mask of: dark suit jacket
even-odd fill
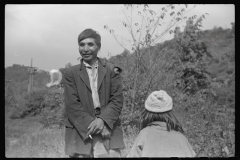
[[[87,128],[91,122],[95,119],[94,107],[92,97],[91,89],[88,74],[84,65],[81,59],[80,64],[71,67],[66,70],[64,74],[64,82],[65,88],[64,95],[66,114],[67,119],[66,120],[65,147],[65,155],[72,155],[73,153],[86,154],[90,154],[92,146],[92,141],[87,135],[88,130]],[[120,74],[116,72],[116,68],[111,64],[107,63],[103,63],[99,58],[98,69],[98,90],[99,98],[101,106],[101,113],[98,117],[102,118],[105,123],[111,130],[111,139],[104,139],[104,146],[108,149],[118,149],[124,148],[123,138],[123,134],[119,118],[123,105],[122,82]]]

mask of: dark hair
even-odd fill
[[[97,44],[100,49],[101,45],[101,36],[98,34],[99,33],[92,29],[86,29],[80,33],[78,37],[78,46],[79,44],[82,40],[83,40],[87,38],[93,38],[95,39],[95,43]]]
[[[147,110],[144,108],[143,112],[141,114],[140,121],[141,129],[142,129],[146,127],[152,122],[157,121],[166,122],[168,131],[173,130],[178,131],[184,134],[184,131],[181,124],[172,112],[173,111],[169,111],[161,113],[157,113],[151,112]]]

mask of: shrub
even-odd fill
[[[40,89],[42,90],[32,91],[32,93],[28,95],[27,94],[25,98],[27,102],[26,101],[25,107],[26,105],[26,110],[24,110],[20,117],[21,118],[25,118],[27,116],[35,116],[41,113],[41,111],[44,106],[44,95],[46,94],[47,90],[45,89]]]
[[[51,128],[54,126],[62,127],[64,125],[65,115],[64,98],[63,93],[63,89],[51,88],[47,93],[45,96],[44,105],[44,107],[41,113],[40,117],[40,121],[44,126],[46,128]]]
[[[206,44],[203,41],[199,40],[200,34],[201,33],[199,27],[201,26],[202,18],[200,18],[195,22],[191,19],[188,20],[185,28],[183,33],[180,36],[176,35],[178,46],[179,56],[181,69],[178,73],[178,76],[181,81],[183,88],[184,92],[192,94],[194,94],[199,90],[207,88],[210,83],[211,78],[210,80],[209,74],[206,70],[205,65],[210,62],[204,62],[203,60],[211,57],[210,53],[208,52]]]

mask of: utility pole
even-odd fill
[[[33,76],[37,70],[37,68],[36,67],[32,67],[32,58],[31,59],[31,66],[29,67],[28,68],[29,73],[30,71],[30,76],[28,88],[28,94],[30,94],[33,88]]]

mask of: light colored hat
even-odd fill
[[[173,105],[172,99],[165,91],[161,90],[159,91],[155,91],[150,94],[145,102],[145,108],[149,111],[159,113],[159,112],[163,112],[170,111],[172,109]]]

